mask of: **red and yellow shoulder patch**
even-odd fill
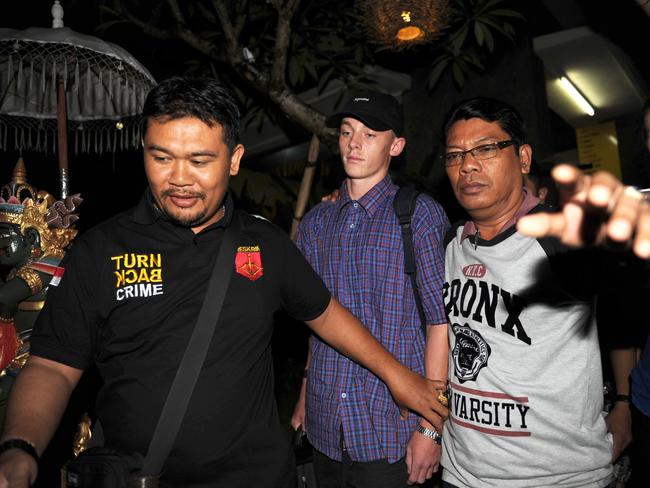
[[[262,263],[261,252],[259,246],[238,246],[235,261],[236,272],[252,281],[255,281],[263,276],[264,272]]]

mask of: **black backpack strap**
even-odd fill
[[[404,251],[404,272],[410,277],[416,305],[421,322],[423,331],[426,338],[426,319],[421,298],[417,284],[416,273],[415,255],[414,251],[411,222],[411,218],[415,210],[417,199],[419,192],[411,186],[399,188],[392,203],[401,228],[402,239]]]
[[[159,474],[173,446],[199,376],[221,313],[222,307],[234,269],[236,242],[240,226],[239,217],[235,211],[230,225],[226,228],[214,267],[196,323],[164,404],[143,464],[143,476],[154,476]]]

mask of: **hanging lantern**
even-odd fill
[[[442,33],[447,25],[448,11],[448,0],[363,0],[360,6],[369,36],[371,42],[393,49],[401,49],[430,42]]]

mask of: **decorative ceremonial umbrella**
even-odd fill
[[[139,140],[138,116],[147,93],[156,84],[149,71],[124,49],[95,37],[84,35],[62,26],[63,11],[57,0],[52,8],[53,28],[30,28],[23,30],[0,28],[0,149],[7,149],[11,144],[18,152],[25,149],[43,152],[56,152],[58,136],[58,151],[61,176],[61,197],[66,198],[68,191],[67,162],[67,141],[68,129],[73,136],[75,153],[112,151],[137,147]]]

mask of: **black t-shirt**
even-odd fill
[[[97,398],[97,411],[105,432],[106,445],[145,454],[163,404],[197,318],[225,228],[234,216],[241,222],[233,274],[211,345],[174,447],[163,471],[163,480],[175,486],[278,486],[289,458],[287,438],[279,424],[273,391],[271,340],[274,313],[281,308],[300,321],[318,317],[329,304],[330,293],[284,232],[266,221],[232,209],[232,199],[227,199],[225,217],[196,235],[189,229],[172,224],[156,211],[148,190],[138,206],[92,229],[78,239],[61,264],[66,270],[59,286],[51,289],[31,339],[32,354],[83,370],[94,362],[105,382]]]

